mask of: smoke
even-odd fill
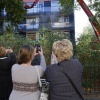
[[[41,14],[40,17],[40,22],[44,23],[42,22],[46,23],[51,22],[51,23],[56,22],[58,22],[59,18],[59,14],[53,13],[44,13],[46,14]]]

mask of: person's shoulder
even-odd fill
[[[57,64],[50,64],[52,65],[48,65],[47,68],[47,69],[51,69],[57,66]]]
[[[81,62],[77,59],[72,59],[72,63],[79,66],[82,66]]]
[[[31,67],[35,68],[33,67],[41,68],[41,66],[39,65],[35,65]]]
[[[12,67],[12,69],[18,68],[19,64],[14,64]]]
[[[77,59],[72,59],[69,61],[74,62],[80,63],[81,62]]]
[[[37,65],[31,66],[34,68],[35,67],[36,69],[36,67],[40,70],[45,70],[41,67],[43,66]]]

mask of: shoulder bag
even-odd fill
[[[39,84],[40,90],[41,94],[40,92],[40,96],[39,100],[48,100],[48,96],[49,84],[45,79],[40,79],[40,76],[38,68],[35,66],[38,76],[39,80]]]
[[[74,88],[77,93],[81,99],[82,100],[84,100],[83,96],[82,96],[77,88],[70,77],[69,76],[63,69],[59,63],[58,64],[58,65],[62,71],[68,79]]]

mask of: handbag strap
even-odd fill
[[[38,70],[37,66],[35,66],[37,73],[39,81],[39,86],[42,87],[42,84],[40,79],[39,68]]]
[[[75,85],[72,80],[66,72],[65,74],[65,72],[59,63],[58,64],[58,65],[62,71],[68,79],[74,88],[75,90],[78,94],[81,99],[84,100],[83,96],[81,95],[79,91]]]

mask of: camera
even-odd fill
[[[37,44],[35,45],[36,49],[36,53],[38,53],[38,51],[41,51],[41,47],[40,44]]]

